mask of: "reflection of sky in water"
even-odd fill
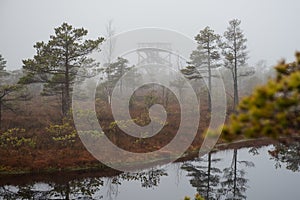
[[[263,147],[259,149],[259,155],[255,155],[249,154],[248,149],[242,149],[238,150],[238,161],[241,160],[252,161],[255,165],[255,167],[241,167],[246,170],[245,178],[249,179],[247,184],[249,187],[246,192],[247,199],[251,200],[260,199],[271,200],[284,199],[293,200],[299,199],[300,195],[299,184],[300,186],[300,172],[294,172],[285,169],[286,165],[283,163],[281,168],[276,169],[274,160],[269,159],[272,157],[268,154],[268,150],[272,150],[275,149],[271,146],[268,147]],[[231,162],[233,152],[230,150],[226,150],[212,155],[212,158],[221,158],[223,159],[219,162],[214,165],[222,169],[229,166]]]
[[[299,199],[300,195],[299,184],[300,186],[300,172],[293,172],[285,168],[285,164],[282,165],[282,167],[277,169],[274,167],[275,163],[273,160],[270,160],[270,156],[267,154],[267,150],[272,149],[269,147],[265,147],[260,150],[261,154],[257,156],[253,157],[249,156],[246,150],[239,151],[240,157],[252,158],[255,163],[255,167],[247,169],[247,176],[249,179],[249,185],[250,187],[247,191],[247,195],[248,199],[270,199],[274,200],[278,199],[283,199],[294,200]]]
[[[254,156],[249,154],[247,149],[238,150],[237,157],[237,161],[252,161],[255,165],[255,167],[244,167],[244,165],[238,164],[238,169],[245,169],[246,173],[245,178],[249,180],[247,184],[249,187],[246,191],[247,199],[253,200],[260,199],[269,200],[284,199],[293,200],[299,199],[300,193],[299,187],[300,179],[300,172],[294,172],[285,169],[286,165],[283,163],[281,168],[276,169],[274,160],[270,160],[270,156],[267,151],[274,148],[270,146],[271,147],[264,147],[259,150],[260,154]],[[113,178],[101,178],[103,181],[103,186],[98,186],[93,189],[97,190],[93,196],[96,199],[103,197],[102,199],[109,200],[124,200],[139,199],[148,200],[159,199],[182,200],[186,196],[192,196],[197,192],[196,188],[192,187],[190,183],[191,176],[187,176],[187,171],[181,169],[182,163],[177,163],[173,164],[170,164],[164,167],[168,176],[159,176],[159,181],[158,186],[155,186],[146,188],[141,186],[141,180],[129,180],[119,179],[120,184],[109,184]],[[221,158],[223,159],[221,161],[212,163],[212,167],[216,167],[222,170],[223,169],[230,166],[232,162],[233,152],[232,150],[228,150],[212,154],[212,159]],[[43,183],[36,183],[31,190],[38,191],[45,191],[53,189],[53,187]],[[12,192],[16,192],[17,188],[13,186],[4,186]],[[78,198],[82,195],[78,195],[74,196],[70,194],[70,197]],[[201,166],[207,166],[207,162],[203,162]],[[195,165],[199,165],[200,163],[190,162]],[[203,156],[206,161],[208,156]],[[2,199],[0,193],[0,199]]]
[[[168,176],[161,177],[160,182],[157,187],[149,188],[141,188],[141,183],[137,181],[131,182],[125,180],[119,188],[119,193],[117,196],[116,200],[122,200],[141,199],[145,200],[164,199],[168,199],[173,200],[182,199],[188,194],[195,194],[197,190],[189,185],[189,180],[185,178],[186,172],[180,170],[180,166],[177,168],[178,163],[173,165],[170,165],[165,168],[167,170]]]

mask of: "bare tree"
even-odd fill
[[[113,58],[113,53],[115,46],[115,38],[112,37],[115,35],[115,29],[113,25],[113,20],[109,20],[105,28],[106,30],[106,35],[105,33],[106,41],[105,45],[103,49],[106,57],[105,63],[102,65],[105,67],[104,72],[106,75],[106,79],[107,79],[104,85],[105,90],[107,94],[107,100],[109,104],[111,103],[111,99],[113,87],[113,80],[114,78],[112,74],[114,72],[110,71],[112,70],[111,66]]]

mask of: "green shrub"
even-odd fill
[[[11,128],[13,129],[9,129],[1,133],[0,131],[0,147],[10,149],[18,149],[22,147],[27,147],[34,148],[36,144],[35,140],[32,138],[27,138],[24,136],[26,132],[25,129],[15,128]]]
[[[63,124],[58,125],[56,124],[50,125],[50,126],[46,128],[46,131],[52,135],[52,137],[53,141],[58,143],[59,145],[64,147],[70,145],[72,146],[75,142],[78,137],[75,129],[69,122],[65,122],[64,120]]]

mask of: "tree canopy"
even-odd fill
[[[59,27],[55,28],[55,34],[50,36],[50,40],[47,42],[38,42],[33,46],[36,50],[36,54],[33,59],[23,60],[23,68],[27,74],[19,82],[25,84],[41,82],[39,83],[44,83],[44,89],[43,94],[48,95],[61,95],[61,100],[62,112],[64,116],[69,112],[71,105],[71,98],[72,86],[75,80],[75,76],[77,73],[79,68],[82,67],[88,70],[98,65],[94,60],[88,57],[88,55],[98,48],[99,44],[105,39],[101,37],[94,40],[82,40],[87,35],[88,31],[83,28],[73,28],[70,24],[64,23]]]

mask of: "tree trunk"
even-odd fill
[[[68,111],[67,95],[66,94],[67,92],[65,84],[61,86],[63,87],[62,88],[61,91],[62,89],[61,99],[62,97],[61,101],[62,113],[63,117],[67,117]]]
[[[234,162],[234,183],[233,194],[234,198],[236,196],[237,182],[237,149],[234,149],[234,158],[233,156]]]
[[[2,124],[2,99],[0,99],[0,130],[1,132]]]
[[[66,190],[65,192],[66,196],[65,194],[65,200],[70,200],[70,186],[68,181],[66,185]]]
[[[208,77],[208,110],[210,113],[212,105],[210,104],[212,104],[211,101],[211,86],[212,88],[211,83],[212,85],[211,80],[211,69],[209,65],[208,70],[208,74],[209,72]]]
[[[108,104],[111,105],[112,97],[112,92],[113,88],[111,87],[113,87],[111,75],[110,77],[110,68],[108,74],[107,88],[108,90],[107,89],[108,99]]]
[[[210,43],[208,42],[207,46],[208,50],[208,110],[210,113],[211,109],[211,92],[212,86],[211,86],[212,84],[211,81],[212,83],[211,78],[212,78],[211,71],[211,64],[210,55],[211,57],[210,53],[211,55],[210,50]],[[209,41],[209,37],[208,40]]]
[[[237,71],[235,67],[234,85],[234,111],[239,103],[238,90],[237,76],[236,75]]]
[[[237,51],[236,36],[233,37],[235,37],[234,40],[234,110],[236,110],[236,108],[239,102],[238,89],[238,83],[237,79],[238,75],[237,70]]]
[[[65,96],[66,100],[65,98],[65,111],[64,116],[68,116],[69,113],[71,108],[70,90],[69,74],[69,72],[70,71],[66,70],[66,77],[65,92],[66,93]]]
[[[64,117],[67,117],[70,111],[71,106],[70,91],[70,85],[69,68],[69,61],[68,46],[66,46],[65,64],[65,82],[64,86],[65,94],[64,98],[65,98],[63,102],[64,105],[62,106],[64,107],[63,114]]]
[[[211,168],[211,152],[209,152],[208,157],[208,172],[207,187],[207,192],[206,197],[207,195],[206,199],[209,199],[209,194],[210,186],[210,182]]]

